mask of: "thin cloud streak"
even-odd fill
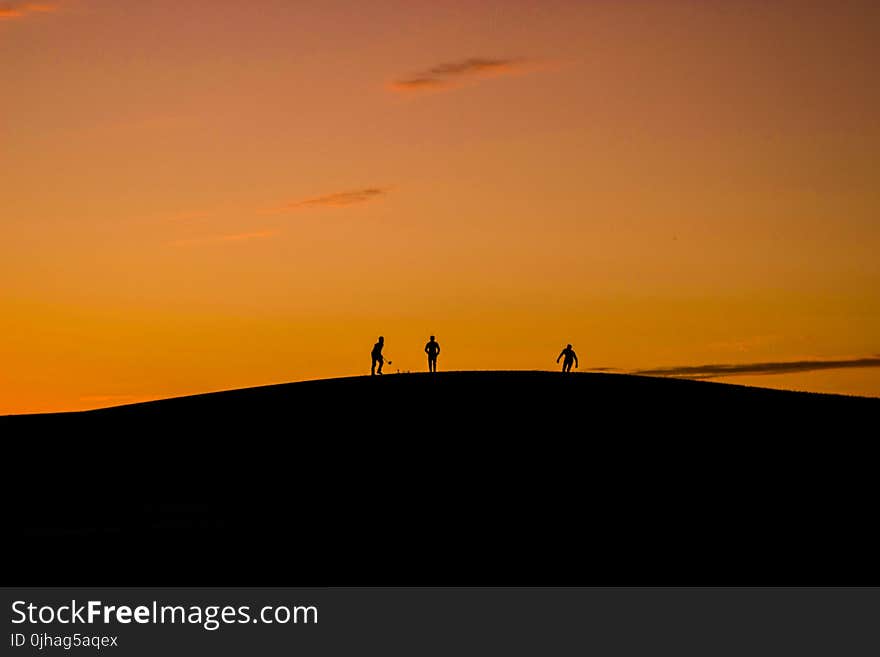
[[[26,2],[0,2],[0,20],[20,18],[24,17],[32,13],[48,13],[58,10],[58,5],[54,3]]]
[[[333,193],[301,200],[274,207],[253,210],[258,214],[270,215],[313,208],[343,208],[369,202],[387,194],[390,188],[372,187]],[[167,246],[180,247],[219,242],[235,242],[274,237],[279,232],[276,228],[257,231],[179,239],[167,242]],[[186,211],[163,216],[161,221],[173,224],[190,225],[201,222],[213,216],[217,212],[201,211]]]
[[[428,77],[418,77],[402,80],[395,81],[390,84],[392,89],[402,91],[410,91],[440,87],[444,87],[449,86],[450,82],[436,78]]]
[[[462,61],[441,64],[430,69],[429,73],[436,75],[469,75],[489,71],[509,70],[519,64],[521,60],[513,59],[470,58]]]
[[[880,367],[880,356],[863,358],[839,360],[816,360],[781,362],[773,362],[738,364],[716,364],[662,368],[637,371],[633,374],[655,376],[663,376],[698,379],[707,379],[731,376],[754,375],[785,374],[821,370]]]
[[[391,82],[389,86],[393,91],[410,92],[449,88],[456,86],[464,80],[477,77],[495,76],[512,74],[523,69],[528,62],[522,59],[497,59],[473,57],[457,61],[439,64],[431,68]]]
[[[363,189],[339,192],[329,194],[293,202],[273,209],[273,211],[278,212],[320,207],[341,208],[368,202],[380,198],[388,193],[388,188],[371,187]]]

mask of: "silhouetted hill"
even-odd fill
[[[607,421],[624,429],[631,423],[688,431],[703,431],[727,426],[728,422],[753,423],[756,431],[769,422],[797,426],[806,419],[845,421],[848,414],[875,411],[880,407],[880,399],[785,391],[688,380],[613,374],[576,373],[566,376],[556,372],[504,372],[492,371],[427,374],[388,374],[381,377],[356,377],[281,384],[153,401],[85,412],[0,417],[0,427],[34,429],[133,430],[148,425],[170,431],[193,427],[219,429],[283,425],[293,428],[316,421],[324,431],[344,424],[361,431],[376,428],[393,432],[425,431],[439,423],[463,428],[474,423],[482,428],[520,426],[522,422],[564,430],[582,430],[585,422]]]
[[[9,450],[6,527],[15,583],[134,584],[570,583],[879,583],[873,557],[873,441],[880,400],[787,392],[701,382],[618,375],[533,372],[454,372],[363,377],[287,384],[158,401],[90,412],[0,418],[0,431]]]

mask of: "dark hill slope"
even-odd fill
[[[99,430],[130,431],[146,426],[172,432],[196,427],[224,431],[231,427],[296,431],[306,428],[325,432],[343,428],[362,432],[373,429],[410,434],[444,426],[467,432],[470,425],[481,429],[544,425],[548,431],[583,431],[599,422],[625,432],[628,426],[701,433],[733,424],[759,431],[766,425],[801,427],[816,421],[830,421],[845,429],[850,416],[878,412],[880,399],[792,392],[705,382],[610,374],[563,374],[547,372],[453,372],[436,374],[391,374],[380,377],[356,377],[274,385],[155,401],[87,412],[0,417],[0,427],[29,430],[49,428],[64,431],[72,427]]]
[[[0,418],[0,428],[9,457],[4,466],[8,489],[5,521],[16,583],[275,584],[425,583],[879,583],[871,541],[875,505],[873,445],[880,400],[784,392],[718,384],[617,375],[532,372],[455,372],[313,381],[202,395],[80,413]]]

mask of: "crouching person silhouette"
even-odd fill
[[[570,372],[573,363],[576,369],[578,366],[578,361],[577,356],[573,349],[571,344],[569,344],[562,351],[555,362],[558,364],[559,360],[564,358],[563,362],[562,371],[564,373]]]
[[[379,336],[378,341],[372,348],[371,356],[372,360],[371,369],[371,375],[381,375],[384,362],[384,358],[382,354],[382,350],[384,346],[384,336]]]

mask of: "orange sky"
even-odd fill
[[[432,332],[442,344],[441,369],[549,369],[565,342],[573,342],[584,368],[607,367],[630,371],[686,366],[864,359],[880,355],[880,84],[880,8],[870,1],[506,1],[290,2],[286,0],[74,0],[0,2],[0,228],[0,413],[77,409],[228,388],[366,372],[375,336],[385,334],[393,370],[424,370],[422,346]],[[880,396],[880,367],[862,367],[721,378],[738,383]]]

